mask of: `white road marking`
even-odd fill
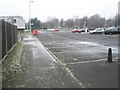
[[[81,88],[85,88],[85,87],[73,74],[69,69],[69,68],[66,67],[66,64],[65,64],[58,59],[47,47],[45,47],[48,52],[58,61],[59,64],[60,62],[60,65],[64,66],[62,67],[64,71],[65,69],[67,72],[75,81],[76,82],[80,85]]]
[[[68,63],[66,64],[78,64],[91,63],[103,61],[107,61],[107,59],[99,59],[99,60],[87,61],[80,62]],[[115,61],[114,59],[113,61]],[[65,63],[64,65],[66,65]]]

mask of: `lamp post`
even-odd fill
[[[104,27],[106,28],[106,10],[103,10],[105,19],[105,23]]]
[[[85,31],[86,34],[87,32],[87,20],[86,21],[85,19],[83,28]]]
[[[29,23],[30,21],[29,25],[30,29],[30,34],[32,34],[31,29],[31,4],[30,3],[34,1],[29,0]]]

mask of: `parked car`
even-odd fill
[[[47,31],[54,31],[54,29],[47,29]]]
[[[85,29],[81,29],[80,28],[81,32],[85,32]],[[88,32],[89,32],[88,28],[87,31]]]
[[[104,33],[106,35],[111,35],[116,34],[120,34],[120,29],[118,28],[109,28],[105,30]]]
[[[60,29],[54,29],[54,31],[60,31]]]
[[[104,29],[100,28],[98,28],[89,32],[91,33],[89,34],[103,34],[104,33]]]
[[[60,31],[60,29],[47,29],[47,31]]]
[[[73,33],[77,32],[81,33],[81,30],[77,29],[72,30]]]

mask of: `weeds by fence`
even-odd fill
[[[4,21],[0,21],[0,39],[1,37],[0,42],[0,54],[1,52],[0,57],[0,61],[7,53],[8,52],[9,52],[13,46],[18,40],[17,26],[16,26]]]

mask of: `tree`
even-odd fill
[[[110,18],[107,20],[106,21],[106,27],[110,27],[114,26],[115,22],[114,23],[114,19]]]
[[[77,15],[73,17],[72,18],[75,23],[75,28],[78,29],[79,27],[79,16]]]
[[[99,28],[100,26],[100,20],[101,18],[99,14],[94,14],[96,15],[91,16],[89,22],[89,28]]]
[[[118,21],[118,25],[120,28],[120,14],[118,14],[118,19],[117,17]]]
[[[86,20],[86,26],[88,26],[88,24],[89,18],[86,16],[82,17],[84,18],[79,19],[79,27],[82,28],[83,28],[85,22]]]
[[[60,24],[61,28],[63,28],[63,25],[64,21],[65,20],[61,19]]]
[[[58,19],[54,17],[49,17],[47,21],[45,22],[47,27],[50,28],[58,28],[59,24],[59,19]]]
[[[65,27],[68,28],[75,28],[75,23],[73,19],[67,19],[65,22]]]
[[[41,21],[36,18],[32,18],[34,19],[31,19],[32,27],[32,31],[34,29],[38,29],[42,28],[42,24]]]
[[[114,24],[115,26],[119,26],[120,28],[120,14],[117,14],[114,18]]]

